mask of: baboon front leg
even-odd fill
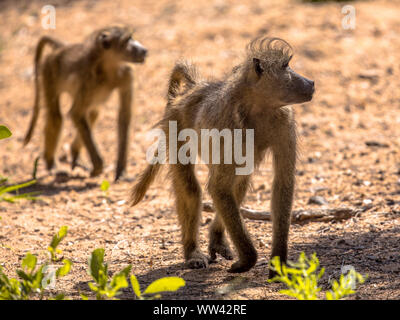
[[[90,103],[86,103],[82,97],[78,96],[74,102],[71,111],[71,116],[73,121],[88,152],[90,156],[93,165],[93,169],[91,173],[92,177],[99,175],[102,171],[103,167],[103,161],[98,152],[93,140],[88,120],[86,118],[84,109],[88,107]]]
[[[118,180],[125,170],[127,161],[127,154],[129,134],[129,128],[131,117],[132,90],[131,79],[120,89],[120,106],[118,120],[118,157],[116,170],[115,181]]]
[[[217,213],[222,219],[230,237],[238,252],[239,260],[233,264],[229,270],[229,272],[243,272],[247,271],[254,266],[257,260],[257,253],[254,247],[246,229],[243,224],[234,190],[235,182],[224,181],[224,178],[211,177],[209,184],[209,191],[213,200]],[[235,175],[229,175],[233,177]]]
[[[77,161],[79,157],[80,151],[83,143],[79,133],[78,131],[71,146],[71,151],[72,161],[71,166],[72,170],[76,167]],[[89,112],[88,117],[88,122],[90,127],[93,128],[94,125],[98,117],[98,110],[94,109]]]
[[[212,224],[211,223],[210,232],[209,253],[212,261],[216,260],[216,253],[218,253],[226,259],[231,261],[233,258],[233,254],[226,239],[224,229],[225,231],[225,227],[221,218],[217,213]],[[243,179],[234,186],[234,194],[236,201],[237,205],[239,209],[247,191],[248,185],[248,177],[243,177]]]
[[[45,148],[44,155],[46,163],[47,169],[50,170],[54,167],[54,157],[58,142],[61,130],[62,122],[62,117],[59,106],[59,102],[58,97],[46,93],[46,97],[47,111],[45,129]]]
[[[208,266],[209,261],[208,257],[201,252],[198,247],[198,233],[201,211],[201,190],[195,175],[193,165],[189,164],[187,165],[177,164],[175,165],[171,165],[171,170],[172,182],[176,199],[176,208],[182,231],[182,239],[184,251],[184,256],[186,263],[189,268],[204,268]]]
[[[271,258],[276,256],[280,257],[281,262],[286,263],[287,258],[288,238],[294,192],[295,178],[296,147],[295,134],[288,134],[288,140],[273,149],[273,155],[274,177],[272,190],[271,207],[273,227]],[[269,277],[272,277],[276,274],[270,269]]]

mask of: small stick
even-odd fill
[[[356,209],[348,207],[340,207],[336,208],[313,210],[297,210],[292,212],[291,223],[300,223],[310,221],[339,221],[351,218],[360,214],[365,210],[360,209]],[[271,221],[272,217],[271,213],[267,211],[259,211],[251,209],[241,207],[240,211],[243,217],[253,220],[260,220]],[[203,202],[203,211],[208,212],[216,212],[211,202]]]

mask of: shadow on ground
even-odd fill
[[[352,299],[373,299],[379,295],[379,291],[395,292],[400,285],[400,228],[395,226],[392,230],[381,231],[377,230],[363,233],[347,232],[340,238],[328,235],[318,236],[312,243],[292,243],[290,250],[290,260],[296,260],[300,252],[304,251],[308,254],[316,252],[322,266],[326,269],[320,284],[323,290],[330,290],[330,280],[339,278],[342,266],[352,266],[360,273],[368,276],[366,283],[360,286],[356,295],[352,295]],[[255,267],[250,271],[241,275],[230,275],[222,266],[212,263],[208,269],[191,270],[185,269],[183,263],[177,263],[168,267],[151,270],[137,277],[143,291],[153,280],[178,274],[186,281],[186,286],[177,292],[162,294],[163,299],[223,299],[224,295],[220,290],[229,285],[236,290],[241,290],[241,294],[246,295],[246,289],[252,288],[261,289],[274,285],[267,283],[267,264],[261,264]],[[133,295],[131,287],[123,291],[120,299],[132,299]],[[221,273],[222,282],[214,283],[209,282],[216,273]],[[275,285],[277,292],[284,287]],[[264,258],[261,253],[259,259]],[[392,300],[393,295],[388,294]],[[387,279],[397,279],[391,281]]]

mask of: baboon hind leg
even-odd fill
[[[212,198],[217,214],[221,217],[233,243],[238,252],[239,260],[233,264],[229,270],[229,272],[243,272],[247,271],[253,267],[257,260],[257,253],[253,245],[250,237],[243,223],[240,213],[234,186],[236,185],[234,175],[229,173],[223,173],[212,175],[209,184],[208,189]]]
[[[62,125],[62,115],[60,109],[59,100],[59,96],[55,92],[55,90],[52,85],[52,82],[48,81],[44,81],[44,93],[46,109],[47,115],[46,113],[45,134],[45,146],[44,155],[46,163],[47,169],[50,170],[54,167],[54,158],[57,147]]]
[[[201,252],[198,246],[198,231],[201,213],[201,189],[194,172],[194,166],[191,164],[186,165],[180,164],[171,165],[171,172],[172,182],[176,199],[176,208],[182,232],[182,239],[184,252],[184,256],[186,263],[189,268],[206,268],[209,262],[209,258]]]
[[[216,253],[218,253],[226,259],[231,261],[233,258],[233,254],[226,239],[225,234],[225,227],[222,218],[217,213],[212,223],[210,228],[210,232],[209,253],[212,261],[216,260]],[[243,179],[236,183],[233,189],[237,205],[239,208],[246,194],[248,187],[248,177],[243,177]]]
[[[83,143],[80,135],[78,131],[75,137],[71,146],[71,155],[72,159],[71,168],[72,170],[76,167],[77,161],[79,157],[80,151],[83,145]],[[89,112],[88,117],[88,122],[90,127],[93,128],[93,127],[95,123],[98,118],[99,113],[97,109],[94,109]]]
[[[83,89],[81,90],[83,91],[78,93],[72,106],[70,113],[72,119],[79,133],[83,143],[88,152],[93,165],[93,168],[91,173],[91,177],[98,176],[102,172],[103,168],[103,161],[98,151],[94,142],[90,126],[84,110],[86,108],[90,105],[90,97],[86,96]]]

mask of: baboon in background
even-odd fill
[[[168,100],[164,117],[159,123],[168,138],[169,121],[177,121],[178,131],[190,127],[200,134],[200,129],[254,129],[254,161],[256,166],[260,164],[267,150],[271,150],[273,155],[274,177],[272,189],[271,210],[273,215],[272,256],[279,256],[284,263],[287,258],[287,246],[295,179],[296,145],[296,129],[293,111],[289,104],[303,103],[311,100],[314,92],[314,82],[303,77],[292,70],[288,65],[292,57],[292,49],[286,41],[276,38],[259,38],[249,43],[246,60],[222,81],[200,81],[194,67],[182,62],[176,64],[169,81]],[[238,252],[239,260],[230,267],[229,272],[245,272],[255,265],[258,254],[242,221],[239,209],[248,188],[250,175],[235,175],[235,168],[240,167],[236,163],[226,164],[222,159],[221,164],[209,164],[209,177],[207,188],[212,198],[216,211],[216,216],[210,227],[209,258],[198,249],[198,227],[202,204],[201,190],[195,175],[193,164],[170,164],[170,175],[176,199],[176,207],[181,226],[185,261],[190,268],[203,268],[216,258],[216,252],[230,260],[234,258],[224,235],[225,227]],[[144,196],[146,191],[155,178],[160,168],[160,163],[149,165],[141,175],[131,194],[131,204],[136,205]],[[185,142],[178,142],[178,150]]]
[[[106,100],[114,89],[119,90],[120,105],[118,123],[118,156],[115,179],[119,178],[125,169],[127,157],[128,131],[131,115],[131,106],[133,90],[133,75],[128,63],[143,63],[148,52],[141,44],[132,37],[132,30],[128,27],[112,26],[95,31],[82,43],[66,45],[55,39],[45,36],[40,39],[36,48],[35,63],[35,95],[34,110],[29,129],[24,140],[24,146],[30,141],[38,117],[41,92],[42,86],[47,114],[45,129],[45,146],[44,157],[49,171],[54,165],[54,157],[61,129],[62,121],[59,101],[61,93],[65,92],[69,93],[73,100],[70,115],[78,132],[71,146],[72,170],[76,165],[82,144],[86,147],[93,165],[91,176],[98,176],[103,170],[103,161],[93,140],[91,129],[97,119],[99,112],[98,105]],[[41,56],[45,45],[50,45],[54,50],[41,61]]]

